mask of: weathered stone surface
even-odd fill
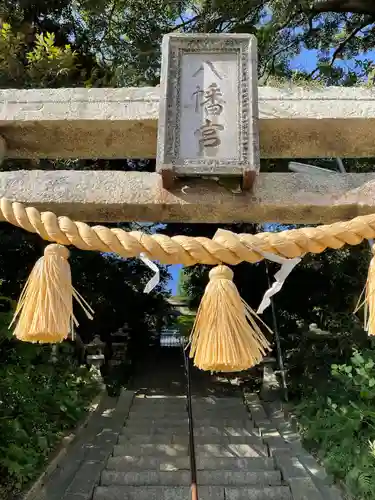
[[[297,457],[293,456],[283,455],[285,456],[276,456],[275,459],[276,464],[281,471],[284,480],[288,482],[290,479],[297,478],[305,478],[310,476],[307,471]]]
[[[180,411],[184,410],[186,413],[187,405],[186,400],[173,400],[166,402],[163,404],[154,400],[146,400],[136,399],[132,407],[132,411],[146,410],[153,411]],[[192,405],[194,410],[218,410],[238,408],[244,408],[242,401],[233,398],[222,402],[215,402],[192,400]]]
[[[279,431],[276,427],[274,428],[271,427],[267,428],[266,427],[261,431],[261,435],[263,439],[266,438],[280,438],[282,437]]]
[[[148,487],[142,488],[118,486],[114,486],[108,487],[102,486],[97,488],[93,496],[93,500],[185,500],[190,497],[190,487]],[[199,496],[200,500],[240,500],[292,500],[289,488],[281,486],[261,488],[253,487],[241,487],[237,488],[225,487],[207,487],[203,486],[199,488]]]
[[[333,480],[331,476],[327,474],[324,468],[320,466],[314,457],[306,452],[298,453],[298,459],[303,465],[315,481],[316,480],[328,484],[332,484]]]
[[[194,435],[197,437],[236,437],[255,436],[259,437],[259,430],[254,428],[251,421],[249,421],[249,425],[245,427],[227,426],[194,426]],[[178,434],[178,428],[153,427],[151,428],[137,428],[138,432],[135,432],[135,425],[130,427],[125,427],[122,432],[122,435],[131,438],[135,436],[135,434],[142,436],[146,436],[149,438],[159,436],[166,438],[166,436],[181,435],[181,431],[183,431],[180,426],[180,434]]]
[[[144,405],[169,406],[173,406],[174,404],[186,407],[187,401],[186,396],[150,395],[136,395],[133,402],[133,407],[139,405],[146,406]],[[237,406],[242,403],[242,399],[239,399],[239,396],[235,391],[232,396],[217,396],[213,395],[207,396],[196,396],[192,395],[192,402],[194,406],[208,406],[217,405],[221,406],[226,405],[233,405]]]
[[[305,478],[294,478],[290,479],[289,483],[292,493],[293,500],[323,500],[322,496],[317,488],[314,484],[311,478],[307,477]]]
[[[114,470],[123,471],[134,470],[156,470],[165,471],[190,470],[190,466],[189,457],[167,457],[131,456],[118,456],[110,457],[107,464],[107,470]],[[254,471],[273,470],[274,466],[273,459],[266,457],[253,457],[249,458],[229,457],[197,457],[197,470],[236,470]]]
[[[243,396],[244,400],[245,403],[248,404],[252,403],[255,404],[261,404],[258,394],[250,392],[244,392]]]
[[[260,436],[262,437],[266,434],[274,435],[279,436],[278,429],[275,425],[274,423],[267,419],[266,420],[262,419],[258,420],[258,419],[253,420],[254,425],[254,429],[258,430]]]
[[[298,441],[301,439],[299,434],[296,430],[296,426],[294,425],[290,422],[286,422],[284,421],[278,425],[278,430],[282,436],[287,442]]]
[[[267,437],[262,440],[268,445],[270,456],[274,456],[281,453],[288,453],[288,454],[292,453],[296,454],[297,453],[303,452],[302,443],[299,441],[286,442],[281,436],[279,437],[276,436],[272,437]]]
[[[120,436],[118,442],[120,445],[135,444],[165,444],[169,445],[174,444],[180,444],[187,445],[189,442],[189,437],[187,432],[186,435],[161,435],[163,434],[155,435],[139,434],[131,436],[125,435]],[[259,437],[255,435],[237,436],[229,436],[215,435],[199,436],[195,435],[195,444],[219,444],[223,446],[231,444],[250,444],[259,442]]]
[[[209,457],[197,457],[197,470],[226,470],[230,469],[234,471],[238,469],[248,471],[272,470],[274,466],[273,460],[267,457],[261,456],[263,457],[219,457],[215,458]]]
[[[61,158],[155,158],[160,88],[143,87],[118,89],[64,89],[0,90],[0,121],[1,133],[8,142],[8,157]],[[333,87],[325,89],[285,88],[259,87],[260,145],[261,156],[270,158],[283,157],[288,158],[337,157],[375,157],[375,95],[370,89]]]
[[[104,464],[101,462],[97,462],[85,461],[81,466],[71,483],[65,492],[65,494],[61,495],[61,500],[69,500],[73,494],[77,495],[81,495],[82,500],[89,500],[92,496],[95,487],[99,482],[100,478],[100,474],[104,467]]]
[[[126,423],[126,428],[129,429],[137,428],[140,433],[142,433],[142,428],[152,430],[159,428],[161,424],[173,434],[173,428],[187,428],[188,422],[187,418],[176,419],[170,418],[156,419],[146,418],[133,418]],[[228,417],[220,417],[220,415],[214,415],[209,418],[204,418],[194,417],[194,423],[197,427],[210,426],[221,428],[232,427],[252,427],[252,422],[248,419],[237,420],[237,419],[232,420]]]
[[[193,405],[193,412],[194,416],[205,418],[215,415],[225,418],[231,417],[235,420],[250,417],[244,406],[220,407],[210,407],[204,408]],[[132,408],[129,414],[129,419],[139,416],[141,418],[150,417],[151,415],[154,419],[159,418],[164,418],[168,416],[175,418],[184,418],[187,414],[186,408],[141,408]]]
[[[260,440],[251,444],[231,444],[224,446],[213,444],[196,445],[196,453],[197,457],[248,457],[267,456],[267,449]],[[181,456],[188,456],[188,446],[176,444],[169,445],[163,444],[129,444],[127,445],[115,445],[113,453],[114,456],[136,455],[151,456],[174,457]]]
[[[277,486],[270,488],[256,488],[246,487],[235,488],[225,487],[225,500],[288,500],[292,500],[289,488],[284,486]],[[305,500],[311,500],[306,498]]]
[[[250,403],[248,406],[250,413],[251,417],[254,421],[267,419],[268,418],[264,408],[261,404]]]
[[[98,417],[90,427],[82,433],[87,437],[79,448],[77,456],[70,457],[71,468],[59,479],[57,474],[49,492],[44,490],[40,496],[41,500],[95,500],[181,500],[189,497],[190,467],[186,424],[169,428],[165,424],[164,411],[159,414],[150,428],[146,427],[147,417],[143,418],[142,426],[123,427],[133,400],[134,394],[124,390],[116,404],[112,401],[99,408]],[[299,449],[299,442],[285,443],[287,449],[285,455],[277,454],[273,459],[267,456],[267,446],[284,446],[284,440],[278,433],[273,418],[262,423],[268,435],[260,438],[247,433],[247,425],[236,423],[226,427],[223,423],[209,427],[207,435],[205,425],[197,427],[201,431],[196,438],[196,451],[199,491],[199,498],[203,500],[303,500],[341,500],[337,490],[328,487],[326,478],[312,457],[305,452],[300,452],[307,465],[302,465],[295,449]],[[255,398],[249,405],[259,409],[259,402]],[[238,405],[232,405],[232,410],[243,407],[239,398]],[[223,429],[236,434],[222,435]],[[144,409],[148,404],[143,405],[137,403],[138,409]],[[246,420],[251,431],[253,422]],[[167,432],[157,432],[163,426]],[[132,418],[136,424],[137,411]],[[113,446],[119,436],[120,444]],[[222,443],[222,438],[228,439],[228,443]],[[278,426],[286,430],[288,426]],[[53,496],[53,486],[57,492]],[[156,436],[157,443],[152,444]],[[132,434],[132,427],[137,434]]]
[[[346,174],[325,176],[321,175],[289,173],[259,173],[254,194],[244,193],[235,196],[225,188],[210,180],[191,180],[187,182],[178,181],[172,191],[162,189],[161,177],[155,173],[107,171],[33,171],[0,172],[0,196],[61,215],[67,216],[76,220],[102,222],[129,221],[164,221],[226,223],[238,221],[249,222],[301,222],[308,223],[333,222],[375,212],[375,174]]]
[[[93,500],[185,500],[191,496],[190,487],[165,487],[159,486],[139,488],[135,487],[113,486],[108,487],[102,486],[97,488],[94,493]],[[224,500],[224,488],[220,487],[201,487],[199,490],[199,500]],[[255,498],[255,500],[259,500],[261,499]]]
[[[198,411],[193,411],[194,422],[198,422],[203,421],[208,422],[212,421],[221,422],[229,422],[233,421],[240,422],[238,421],[246,422],[250,415],[244,411],[236,409],[237,410],[223,412],[207,411],[202,412]],[[178,413],[152,411],[150,412],[132,412],[129,416],[128,424],[132,425],[138,422],[142,423],[143,419],[154,422],[165,420],[173,422],[184,422],[187,418],[187,411]],[[233,419],[231,421],[231,414]]]
[[[282,400],[279,399],[270,401],[262,401],[263,406],[269,418],[280,417],[280,416],[284,417],[284,412]]]
[[[72,500],[90,500],[95,487],[99,482],[101,473],[117,439],[134,394],[133,392],[124,390],[118,399],[107,397],[103,398],[88,425],[83,431],[78,440],[67,455],[59,470],[48,482],[39,496],[41,499]]]
[[[183,471],[171,471],[167,472],[151,471],[126,472],[112,471],[106,471],[102,472],[101,481],[101,485],[106,486],[116,485],[139,486],[189,486],[191,483],[191,474],[189,470]],[[231,486],[253,485],[264,486],[272,486],[281,484],[281,476],[279,471],[249,471],[217,470],[215,471],[199,471],[198,476],[198,484],[204,486],[222,486],[226,485]]]
[[[160,173],[172,170],[179,175],[212,174],[249,176],[259,169],[258,91],[257,72],[257,42],[255,36],[242,33],[199,34],[171,33],[163,37],[160,88],[161,95],[160,99],[158,132],[157,169]],[[204,132],[212,134],[208,139]]]
[[[320,490],[323,497],[323,500],[343,500],[343,497],[338,487],[334,486],[328,487],[329,486],[325,486],[320,489]]]

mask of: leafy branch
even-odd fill
[[[339,13],[352,13],[361,14],[375,16],[375,2],[372,0],[316,0],[312,10],[315,14],[322,13],[334,12]]]
[[[345,48],[351,40],[367,26],[371,23],[371,18],[367,16],[366,16],[365,20],[357,26],[350,31],[350,33],[343,39],[335,50],[333,54],[330,62],[330,66],[332,66],[337,58],[341,55]]]

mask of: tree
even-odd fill
[[[244,32],[257,34],[259,48],[259,75],[265,83],[272,77],[291,79],[308,79],[310,71],[300,70],[291,70],[289,60],[306,49],[317,50],[317,68],[313,75],[314,79],[330,84],[337,82],[351,84],[357,81],[367,81],[373,67],[372,57],[362,57],[375,46],[374,29],[374,5],[372,0],[299,0],[240,0],[233,2],[226,0],[209,0],[166,2],[150,1],[145,9],[144,4],[138,0],[82,0],[73,2],[66,0],[25,0],[0,2],[0,14],[2,19],[9,22],[19,33],[23,33],[30,48],[37,32],[48,31],[56,35],[56,43],[60,48],[69,42],[77,54],[78,69],[72,84],[79,84],[79,70],[84,72],[82,77],[86,84],[96,86],[107,85],[112,86],[157,85],[159,77],[161,37],[171,31],[196,32]],[[348,68],[343,65],[341,60],[352,61]]]
[[[143,292],[144,285],[150,277],[150,272],[141,261],[135,259],[125,260],[98,253],[90,253],[72,249],[71,261],[74,284],[91,304],[95,311],[94,321],[90,322],[77,311],[81,323],[80,332],[86,341],[90,341],[94,333],[100,333],[105,339],[111,333],[127,323],[131,332],[141,332],[146,337],[149,331],[160,327],[169,308],[165,298],[164,287],[168,277],[166,266],[161,266],[161,282],[152,294],[146,296]],[[64,36],[52,32],[40,33],[37,26],[33,26],[35,32],[33,42],[22,32],[13,29],[11,25],[3,21],[0,33],[0,84],[4,87],[39,87],[80,85],[84,86],[86,76],[93,67],[79,68],[78,61],[83,62],[84,47],[78,45],[74,48],[66,42],[68,35]],[[16,299],[19,295],[26,278],[35,262],[43,253],[46,243],[37,236],[15,228],[6,224],[0,224],[0,234],[2,245],[0,251],[0,264],[3,295]],[[119,162],[89,162],[42,161],[42,168],[103,168],[116,168]],[[16,26],[18,17],[21,26],[33,14],[32,22],[36,23],[40,17],[43,26],[44,20],[41,9],[47,8],[47,4],[40,3],[35,12],[30,8],[25,7],[22,15],[15,7],[9,8],[7,17],[14,20]],[[1,169],[34,168],[35,163],[27,161],[6,161]],[[148,169],[147,162],[140,162],[140,168]],[[56,15],[59,4],[55,4],[52,15]],[[62,46],[57,45],[57,40],[64,42]],[[123,228],[130,228],[130,224],[123,224]],[[130,161],[127,168],[134,168]],[[89,58],[96,59],[88,52]],[[54,25],[58,33],[58,24]]]
[[[372,0],[315,0],[313,6],[312,11],[318,13],[326,13],[330,12],[345,13],[351,13],[371,15],[375,16],[375,6]]]

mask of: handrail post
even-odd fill
[[[194,426],[192,404],[192,395],[191,391],[192,387],[191,378],[190,361],[189,356],[185,348],[184,341],[182,340],[182,345],[184,360],[185,371],[187,384],[187,411],[188,415],[189,435],[189,455],[190,459],[191,481],[191,500],[198,500],[197,472],[196,463],[195,449],[194,430]]]

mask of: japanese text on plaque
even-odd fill
[[[219,119],[224,110],[225,101],[223,99],[223,95],[219,86],[217,83],[211,83],[207,89],[203,89],[198,85],[192,96],[195,104],[195,112],[199,114],[203,108],[204,114],[204,122],[193,134],[199,136],[199,154],[204,153],[205,149],[218,147],[221,143],[220,132],[224,130],[224,125],[220,123]]]

